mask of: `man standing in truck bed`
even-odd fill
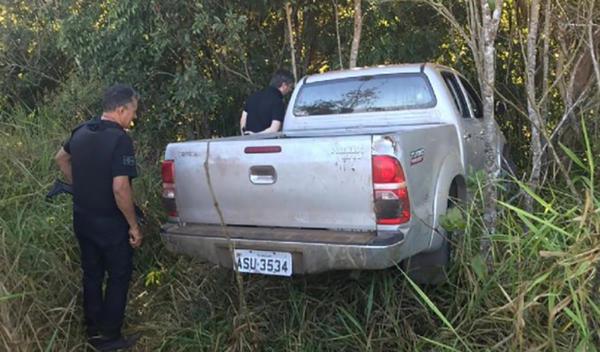
[[[269,86],[263,90],[257,92],[250,96],[246,102],[240,121],[241,133],[244,134],[278,132],[281,128],[285,113],[285,106],[282,98],[293,90],[294,83],[294,79],[291,73],[285,70],[279,70],[274,73],[271,79]]]

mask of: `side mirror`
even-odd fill
[[[507,105],[503,100],[497,100],[495,104],[495,108],[494,111],[495,115],[502,116],[506,114],[507,110],[508,110]]]

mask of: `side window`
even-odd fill
[[[469,100],[469,103],[473,112],[473,116],[476,118],[483,118],[483,110],[481,100],[476,92],[470,84],[464,78],[460,77],[461,82],[467,92],[467,96]]]
[[[463,118],[469,118],[470,116],[466,100],[458,83],[456,77],[453,73],[446,71],[441,72],[441,73],[447,86],[451,93],[455,104],[460,113]]]

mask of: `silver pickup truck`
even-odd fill
[[[169,214],[169,221],[162,227],[161,234],[167,247],[174,252],[187,254],[242,272],[287,276],[298,273],[312,273],[341,269],[380,269],[402,264],[414,279],[423,283],[436,283],[443,280],[445,267],[449,259],[448,233],[440,226],[440,218],[456,199],[466,199],[466,174],[483,168],[484,154],[482,108],[478,94],[464,78],[450,68],[432,64],[409,64],[338,71],[304,77],[293,92],[287,109],[282,132],[174,143],[167,146],[162,167],[163,200]],[[505,140],[497,128],[497,156],[500,164]]]

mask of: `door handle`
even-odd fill
[[[277,175],[275,170],[273,166],[267,165],[260,165],[256,166],[250,166],[249,179],[252,184],[261,185],[265,185],[274,184],[277,179]]]
[[[471,133],[465,133],[463,136],[463,137],[465,140],[469,140],[471,137]]]

